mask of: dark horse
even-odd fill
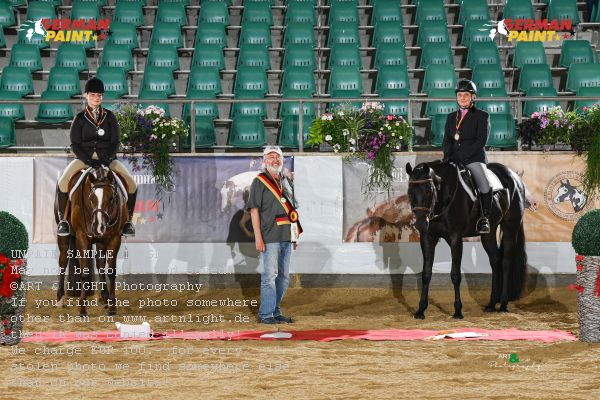
[[[102,299],[108,309],[109,316],[116,314],[115,289],[116,267],[117,256],[121,243],[121,235],[122,229],[128,217],[124,195],[111,171],[104,166],[89,169],[86,176],[72,195],[70,203],[70,211],[66,217],[71,225],[72,236],[58,237],[60,275],[57,296],[59,305],[65,294],[64,285],[66,268],[70,258],[77,258],[79,266],[79,299],[80,315],[87,316],[86,305],[86,295],[94,286],[92,282],[93,260],[95,260],[98,269]],[[73,177],[70,187],[81,175],[81,171]],[[107,289],[105,273],[109,275],[110,290]],[[58,207],[55,203],[55,216]],[[92,249],[93,244],[97,245]]]
[[[457,167],[453,164],[437,161],[418,165],[413,169],[410,164],[405,165],[409,178],[409,186],[408,193],[413,211],[416,217],[416,226],[420,234],[421,249],[423,254],[422,291],[419,306],[414,318],[423,319],[428,303],[428,293],[432,272],[435,248],[440,238],[445,239],[451,248],[452,263],[451,278],[455,290],[454,318],[463,318],[460,292],[463,237],[477,236],[475,225],[480,216],[479,201],[473,202],[459,182]],[[519,299],[525,286],[526,274],[526,264],[525,239],[523,226],[524,208],[526,203],[524,186],[519,176],[503,165],[496,163],[489,163],[488,168],[497,175],[505,189],[494,194],[490,217],[491,233],[481,235],[481,241],[485,250],[489,257],[492,270],[492,287],[490,300],[484,310],[488,312],[495,311],[496,304],[500,303],[499,311],[508,312],[507,301]],[[497,230],[500,226],[500,244],[497,239]]]

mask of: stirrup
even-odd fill
[[[122,235],[125,236],[129,237],[131,236],[135,236],[135,230],[132,223],[129,221],[127,221],[123,227]]]
[[[67,220],[61,220],[58,225],[57,228],[57,235],[60,236],[69,236],[71,232],[70,231],[70,226]]]
[[[487,217],[481,217],[477,222],[476,226],[478,234],[489,234],[491,231],[489,220]]]

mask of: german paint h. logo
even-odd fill
[[[583,190],[583,186],[582,181],[583,177],[581,173],[573,171],[568,171],[560,173],[553,177],[546,187],[544,197],[546,206],[554,215],[565,220],[576,220],[587,211],[591,208],[592,204],[587,195]]]

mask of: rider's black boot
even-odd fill
[[[491,229],[490,224],[489,217],[492,204],[492,198],[493,194],[491,190],[486,193],[480,193],[481,214],[481,218],[477,221],[477,229],[479,234],[486,234],[490,233]]]
[[[65,213],[68,200],[68,193],[65,193],[57,189],[58,207],[58,214],[59,222],[57,228],[57,236],[66,236],[70,235],[70,224],[66,221],[64,213]]]
[[[137,190],[132,194],[128,194],[128,198],[127,205],[129,216],[129,220],[124,224],[122,234],[125,236],[135,236],[135,230],[132,222],[131,222],[136,202]]]

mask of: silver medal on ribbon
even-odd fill
[[[103,136],[105,134],[105,130],[101,128],[97,130],[97,132],[99,136]]]

